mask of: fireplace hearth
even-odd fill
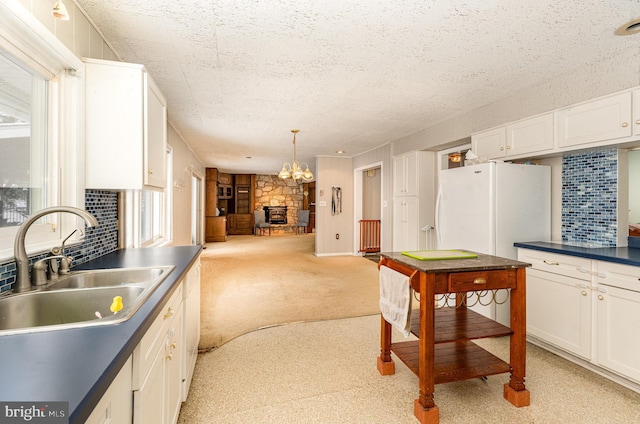
[[[287,224],[287,206],[262,206],[265,213],[266,222],[273,224]]]

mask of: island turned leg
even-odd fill
[[[391,325],[386,321],[381,314],[381,350],[380,355],[377,359],[377,369],[381,375],[393,375],[395,372],[395,365],[391,357],[391,341],[392,329]]]
[[[516,271],[516,288],[511,290],[510,321],[510,325],[513,332],[510,341],[510,356],[511,374],[509,383],[504,385],[504,398],[517,407],[527,406],[530,405],[530,393],[525,387],[526,341],[526,268],[518,268]]]
[[[420,319],[419,342],[419,398],[414,401],[414,414],[421,424],[437,424],[439,421],[439,410],[434,401],[434,391],[435,381],[434,377],[435,351],[435,333],[434,329],[435,311],[435,279],[434,274],[428,274],[420,271]]]

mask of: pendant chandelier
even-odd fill
[[[310,181],[314,179],[314,175],[310,170],[308,165],[306,163],[300,164],[297,162],[296,155],[296,135],[300,130],[296,129],[290,130],[293,134],[293,144],[294,148],[293,153],[293,163],[285,162],[281,170],[277,176],[282,179],[286,179],[291,178],[296,181],[301,179],[304,181]],[[304,167],[304,171],[301,169]]]

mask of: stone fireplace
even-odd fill
[[[291,179],[284,180],[277,177],[277,175],[256,175],[255,200],[254,210],[265,210],[265,216],[269,222],[267,215],[267,209],[282,207],[284,210],[285,225],[278,226],[278,224],[271,228],[272,234],[295,234],[295,228],[291,225],[296,223],[298,210],[303,208],[304,195],[301,183],[296,182]]]

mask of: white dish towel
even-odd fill
[[[386,321],[403,333],[405,337],[409,337],[411,322],[411,304],[412,300],[411,293],[411,287],[409,281],[409,277],[386,266],[381,266],[379,275],[380,287],[380,308],[382,315]]]

